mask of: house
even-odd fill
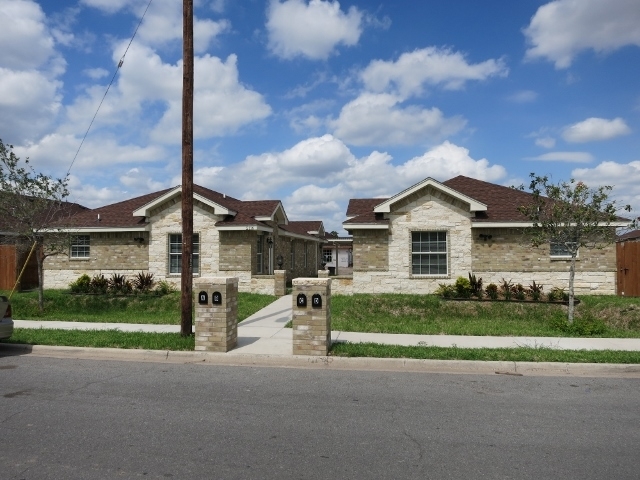
[[[273,270],[286,270],[287,280],[302,276],[316,276],[320,265],[324,233],[323,222],[295,222],[288,219],[280,200],[243,201],[194,184],[193,206],[193,276],[239,276],[239,291],[273,294],[274,289]],[[153,273],[155,281],[167,281],[179,286],[181,273],[181,185],[80,213],[56,225],[71,235],[70,253],[48,258],[45,264],[45,284],[52,288],[65,288],[83,274],[91,276],[98,274],[110,275],[116,273],[131,277],[139,272]]]
[[[84,206],[72,202],[46,201],[38,200],[34,201],[33,197],[2,192],[3,195],[11,195],[9,205],[16,206],[24,212],[33,212],[34,207],[39,210],[28,225],[21,224],[15,216],[9,215],[0,215],[0,290],[10,290],[16,288],[17,291],[37,287],[39,283],[36,256],[32,251],[32,246],[19,232],[36,227],[40,229],[52,223],[87,210]]]
[[[617,269],[617,293],[622,296],[633,296],[640,297],[640,230],[633,230],[618,237],[616,245]]]
[[[323,261],[325,269],[329,270],[331,275],[351,275],[353,270],[353,257],[352,253],[353,241],[352,237],[340,236],[334,232],[327,232],[325,235],[326,242],[323,248]]]
[[[528,286],[534,281],[548,290],[554,287],[567,288],[570,262],[561,245],[549,245],[533,249],[523,235],[523,229],[532,225],[516,208],[531,202],[531,194],[515,189],[497,185],[463,176],[458,176],[441,183],[429,177],[390,198],[351,199],[343,227],[353,236],[353,279],[351,288],[353,293],[397,292],[402,293],[433,293],[441,283],[452,283],[460,276],[466,277],[470,271],[483,280],[484,284],[499,283],[503,279]],[[575,281],[575,293],[614,294],[616,287],[616,263],[615,244],[601,249],[584,249],[579,252]]]

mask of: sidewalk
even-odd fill
[[[365,333],[332,331],[332,342],[349,342],[353,343],[368,342],[391,345],[456,347],[465,348],[497,348],[542,347],[569,350],[615,350],[640,351],[640,339],[598,338],[530,337],[507,337],[397,334]],[[292,355],[292,329],[283,327],[292,319],[292,295],[286,295],[238,324],[238,346],[228,355]],[[168,333],[180,331],[180,325],[163,325],[46,321],[14,320],[15,328],[43,328],[93,330],[104,330],[113,329],[130,332],[135,331]]]

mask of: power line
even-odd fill
[[[124,62],[127,53],[138,31],[149,8],[153,0],[149,0],[149,1],[129,42],[116,68],[109,84],[103,96],[91,121],[76,152],[67,172],[66,177],[68,177],[71,169],[73,166],[93,124],[108,93],[118,73]]]

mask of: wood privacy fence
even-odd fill
[[[640,296],[640,241],[624,241],[616,243],[617,271],[617,294],[623,296]]]
[[[12,290],[28,256],[29,250],[18,249],[15,245],[0,245],[0,290]],[[20,283],[16,289],[19,290],[36,287],[38,285],[37,270],[37,265],[34,253],[29,260],[27,267],[24,272]]]

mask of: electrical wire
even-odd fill
[[[124,62],[127,53],[140,27],[151,4],[153,0],[149,0],[149,1],[129,42],[122,56],[119,61],[109,84],[86,131],[81,142],[69,167],[66,176],[68,177],[73,166],[85,141],[94,122],[107,95],[118,73]]]

